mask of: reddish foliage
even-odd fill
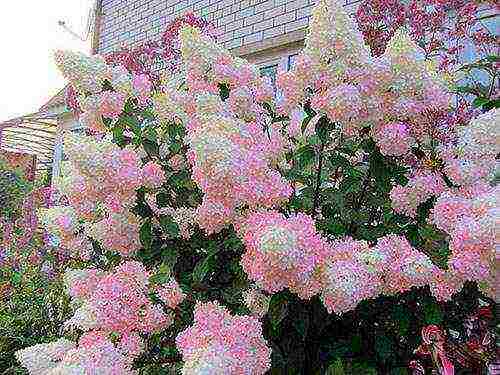
[[[438,56],[443,69],[449,68],[453,65],[461,62],[460,58],[467,46],[472,47],[483,55],[491,54],[499,44],[499,35],[493,35],[481,22],[481,13],[484,9],[494,7],[498,10],[498,4],[492,0],[480,1],[460,0],[412,0],[408,3],[400,0],[366,0],[359,7],[356,16],[360,29],[364,36],[366,43],[370,45],[373,55],[377,56],[383,53],[388,42],[398,28],[407,26],[412,37],[424,50],[427,56],[434,55]]]

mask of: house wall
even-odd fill
[[[232,50],[235,55],[247,57],[251,61],[263,67],[270,61],[274,63],[277,56],[281,57],[296,54],[302,44],[315,0],[101,0],[102,9],[99,19],[99,36],[97,52],[103,54],[110,52],[123,44],[132,45],[159,39],[166,25],[176,17],[186,12],[191,11],[216,25],[219,43]],[[359,0],[338,0],[343,2],[350,12],[354,13]]]

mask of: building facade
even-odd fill
[[[97,2],[96,17],[96,34],[94,51],[100,54],[106,54],[118,48],[123,44],[131,46],[150,40],[158,40],[168,23],[183,13],[192,12],[215,25],[218,42],[230,50],[235,55],[243,57],[262,68],[264,73],[273,74],[279,64],[289,65],[302,46],[315,0],[101,0]],[[354,13],[360,0],[342,0],[350,13]]]

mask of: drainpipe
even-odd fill
[[[91,54],[93,55],[98,53],[99,46],[100,32],[101,27],[102,7],[102,0],[96,0],[94,12],[94,28],[92,37],[91,50]]]

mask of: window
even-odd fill
[[[298,56],[298,54],[296,54],[288,56],[287,66],[287,70],[290,70],[293,66],[295,63]]]
[[[271,80],[273,87],[274,91],[276,91],[276,78],[278,67],[277,63],[273,65],[271,65],[260,68],[260,75],[263,77],[269,77]]]

